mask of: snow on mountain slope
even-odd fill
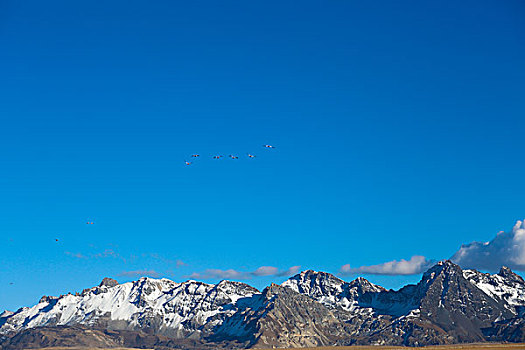
[[[458,323],[456,320],[450,320],[451,315],[458,313],[468,314],[470,319],[477,318],[483,320],[496,319],[498,314],[507,317],[511,315],[499,301],[484,293],[465,277],[463,272],[459,266],[447,260],[439,262],[424,273],[418,285],[408,285],[397,291],[390,290],[378,293],[366,293],[360,297],[360,305],[372,308],[378,314],[385,314],[397,317],[427,317],[432,318],[439,314],[441,309],[446,308],[449,315],[440,316],[440,322],[445,320]]]
[[[502,267],[498,274],[492,274],[484,273],[474,270],[464,270],[463,273],[466,279],[468,280],[488,295],[494,299],[503,301],[508,309],[512,311],[513,313],[523,315],[525,311],[525,282],[522,277],[514,273],[508,267]]]
[[[178,337],[199,337],[204,327],[212,327],[222,322],[223,318],[235,312],[237,300],[260,292],[246,284],[238,282],[223,281],[215,285],[194,281],[178,283],[165,279],[142,278],[136,281],[119,285],[105,280],[97,287],[85,290],[80,294],[69,294],[58,297],[43,297],[38,304],[30,308],[25,307],[0,319],[0,334],[41,326],[72,325],[78,324],[105,327],[112,329],[150,329],[156,333]]]
[[[14,313],[8,310],[6,310],[4,311],[0,314],[0,318],[5,318],[13,314]]]
[[[308,270],[294,276],[281,284],[281,286],[289,288],[301,294],[307,295],[327,306],[334,307],[338,306],[349,311],[354,311],[361,309],[358,305],[358,300],[359,296],[367,292],[379,292],[385,289],[373,284],[367,280],[360,277],[351,282],[346,282],[329,273]]]

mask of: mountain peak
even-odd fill
[[[6,317],[10,316],[14,314],[14,312],[8,310],[4,310],[1,314],[0,312],[0,318],[5,317]]]
[[[475,319],[486,324],[488,320],[494,321],[500,315],[504,315],[509,316],[508,312],[502,304],[492,298],[477,285],[465,277],[470,273],[465,273],[460,267],[449,260],[444,260],[439,262],[425,273],[417,288],[420,310],[430,315],[437,315],[439,309],[444,307],[451,310],[446,318],[444,315],[441,321],[453,321],[453,313],[463,308],[463,312],[471,321]],[[490,308],[485,307],[490,304]]]
[[[368,285],[372,285],[372,283],[366,279],[362,277],[357,277],[357,278],[350,282],[350,284]]]
[[[302,271],[300,274],[290,277],[292,278],[296,277],[301,276],[304,278],[313,279],[332,279],[337,280],[343,282],[340,278],[337,277],[333,274],[327,272],[311,270],[305,270],[306,271]]]
[[[428,269],[423,275],[422,280],[429,282],[433,281],[437,276],[444,275],[450,276],[456,274],[462,274],[462,270],[459,265],[454,264],[451,260],[441,260],[433,266]]]
[[[296,275],[291,277],[286,281],[282,283],[282,286],[291,288],[298,292],[302,293],[308,290],[320,288],[323,289],[327,286],[330,285],[334,286],[344,284],[345,282],[337,277],[329,273],[310,270],[306,270]]]
[[[359,277],[348,283],[349,288],[352,289],[356,289],[356,292],[360,295],[364,293],[369,292],[375,293],[386,290],[384,288],[378,285],[376,285],[366,279],[362,277]]]
[[[512,276],[512,277],[517,276],[510,268],[506,266],[502,266],[498,274],[499,275],[503,277],[507,277]]]
[[[317,271],[309,269],[301,272],[298,274],[294,276],[292,276],[292,278],[297,276],[312,277],[318,276],[331,275],[330,273],[319,271]]]
[[[107,286],[108,287],[113,287],[119,284],[117,281],[111,278],[105,277],[101,282],[99,285],[99,287]]]
[[[238,285],[246,285],[246,283],[237,281],[223,280],[222,280],[216,285],[221,286]]]
[[[52,300],[58,299],[58,297],[44,295],[40,298],[39,303],[50,302]]]
[[[441,266],[445,268],[451,268],[455,269],[459,268],[459,266],[451,261],[452,260],[445,259],[443,260],[438,261],[436,265],[439,266]]]
[[[259,290],[243,282],[235,281],[223,280],[214,286],[216,289],[220,289],[227,293],[243,295],[260,293]]]
[[[347,282],[329,273],[310,270],[306,270],[290,278],[281,284],[281,286],[289,288],[298,293],[306,295],[326,306],[333,308],[339,307],[346,310],[358,310],[358,300],[360,296],[367,292],[378,292],[384,289],[375,285],[361,277],[356,279],[351,282]]]

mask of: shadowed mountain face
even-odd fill
[[[475,342],[484,341],[483,329],[491,326],[493,322],[502,319],[511,319],[515,316],[502,301],[493,299],[465,277],[462,270],[458,266],[448,262],[440,262],[425,273],[418,284],[407,286],[398,291],[385,291],[378,293],[367,293],[360,298],[361,305],[370,307],[378,314],[388,314],[396,317],[390,327],[373,334],[374,339],[383,344],[398,344],[400,340],[391,336],[395,334],[403,334],[405,345],[419,345],[431,343],[447,344],[461,342]]]
[[[229,318],[215,330],[214,335],[210,339],[220,340],[235,339],[247,341],[249,347],[307,347],[338,344],[343,343],[351,338],[352,329],[350,325],[343,321],[340,316],[350,317],[344,312],[334,312],[322,304],[307,296],[295,292],[288,288],[273,284],[264,290],[262,294],[256,297],[256,301],[249,307]]]
[[[36,306],[0,314],[0,332],[4,349],[18,349],[50,344],[98,344],[108,347],[139,345],[172,348],[203,348],[210,345],[219,348],[301,347],[311,346],[364,344],[407,345],[411,346],[468,342],[497,341],[525,341],[523,312],[525,305],[525,281],[505,267],[495,276],[472,270],[464,270],[449,261],[442,261],[428,270],[417,285],[408,285],[397,291],[387,290],[362,278],[347,282],[325,272],[305,271],[289,279],[280,286],[273,284],[260,292],[244,283],[223,281],[216,285],[192,281],[182,283],[146,278],[120,285],[113,280],[105,279],[99,286],[84,290],[81,294],[56,297],[43,297]],[[78,339],[71,335],[77,329]]]

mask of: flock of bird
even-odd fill
[[[270,145],[266,144],[262,146],[267,149],[274,149],[277,147]],[[223,155],[215,155],[211,158],[216,159],[220,159],[224,157]],[[232,159],[239,159],[239,156],[233,155],[229,155],[228,157]],[[256,157],[255,155],[248,153],[247,152],[247,157],[252,158],[252,159]],[[199,158],[201,154],[192,154],[191,157],[194,158]],[[86,225],[93,225],[96,223],[93,221],[88,221],[87,220]],[[193,163],[190,161],[186,161],[185,163],[186,165],[190,165]],[[55,242],[59,242],[59,238],[55,238]]]
[[[218,160],[224,157],[223,155],[215,155],[211,158]],[[271,145],[265,144],[267,145],[263,145],[264,148],[269,149],[275,149],[275,147]],[[231,154],[228,157],[235,160],[235,159],[239,159],[239,156]],[[196,159],[200,157],[200,154],[193,154],[192,153],[191,158]],[[189,166],[193,164],[193,161],[190,161],[186,160],[185,163],[185,165]],[[247,157],[251,158],[252,159],[256,157],[255,155],[248,153],[247,152]]]
[[[276,147],[267,144],[262,146],[265,148],[268,149],[275,149]],[[225,156],[221,155],[214,155],[212,158],[217,160],[222,158]],[[235,159],[239,159],[239,156],[233,155],[229,155],[228,157],[235,160]],[[247,152],[247,157],[248,157],[252,159],[256,157],[255,155],[248,153]],[[200,155],[198,154],[192,154],[191,157],[195,159],[200,157]],[[95,225],[94,221],[88,221],[87,220],[86,225]],[[185,163],[186,165],[190,165],[193,163],[190,161],[186,161]],[[55,242],[59,242],[59,238],[55,238]],[[13,282],[11,282],[10,285],[13,285]]]

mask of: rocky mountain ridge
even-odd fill
[[[110,279],[104,279],[100,285],[74,295],[69,294],[58,297],[43,297],[37,305],[20,309],[13,313],[5,312],[0,315],[0,334],[6,349],[29,345],[23,342],[42,338],[35,334],[44,331],[58,338],[72,326],[99,332],[95,341],[125,345],[128,338],[139,339],[144,334],[150,337],[147,343],[158,346],[190,348],[213,344],[220,348],[293,347],[364,344],[417,346],[421,345],[492,341],[520,341],[524,338],[525,281],[506,267],[494,275],[463,269],[449,261],[442,261],[425,272],[419,284],[406,286],[397,291],[385,289],[361,278],[346,282],[326,272],[304,271],[290,278],[281,285],[272,284],[261,292],[245,283],[222,281],[216,285],[193,281],[178,283],[165,279],[142,278],[136,281],[122,284]],[[83,332],[89,344],[95,333]]]

